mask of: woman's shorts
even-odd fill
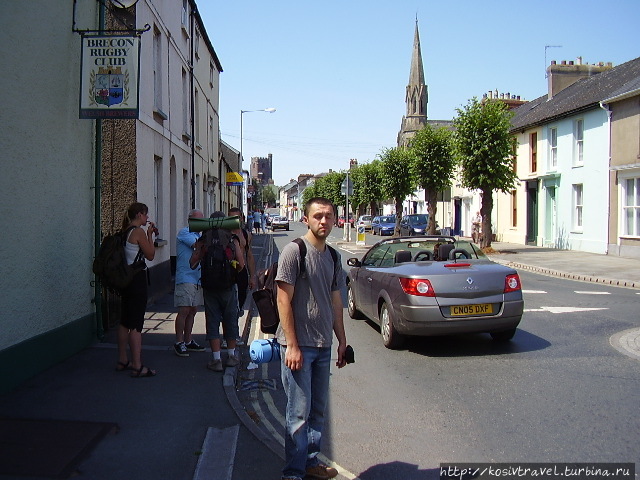
[[[202,286],[189,283],[182,283],[175,286],[174,299],[174,307],[195,307],[202,306],[204,303]]]

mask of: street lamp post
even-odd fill
[[[263,112],[272,113],[276,111],[276,109],[271,107],[270,108],[255,110],[241,110],[240,113],[240,156],[241,168],[244,160],[243,157],[243,114],[253,112]],[[246,217],[248,214],[246,202],[246,193],[243,196],[244,212]]]

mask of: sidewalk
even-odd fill
[[[10,393],[0,396],[0,418],[97,422],[115,426],[103,437],[82,443],[73,451],[66,447],[62,432],[47,432],[48,437],[32,438],[21,446],[21,455],[46,440],[47,454],[60,462],[68,459],[73,468],[71,473],[80,479],[109,480],[124,478],[182,480],[221,479],[242,480],[252,478],[279,479],[282,462],[281,430],[275,421],[271,431],[266,421],[268,409],[280,411],[284,404],[282,389],[277,387],[279,368],[276,362],[248,370],[248,345],[242,347],[242,362],[239,368],[228,369],[223,376],[205,369],[211,352],[191,352],[188,358],[177,357],[173,352],[175,310],[171,292],[148,307],[143,338],[143,362],[159,372],[155,378],[131,379],[126,372],[115,372],[116,358],[115,330],[109,331],[102,341],[31,379]],[[640,260],[494,242],[491,259],[521,269],[604,285],[623,286],[640,289]],[[640,329],[620,333],[612,345],[623,353],[640,359]],[[273,248],[272,237],[268,234],[254,236],[254,253],[261,262],[257,268],[263,268]],[[240,329],[247,343],[258,336],[256,321],[246,312],[240,320]],[[253,400],[259,390],[270,389],[270,381],[276,389],[269,391],[275,405],[261,405]],[[199,311],[194,328],[194,339],[204,345],[204,313]],[[22,479],[41,480],[54,477],[33,475]],[[0,480],[7,480],[16,476],[0,475]]]
[[[102,341],[29,380],[14,390],[0,397],[0,418],[25,419],[38,433],[29,438],[2,438],[3,449],[12,448],[16,453],[13,458],[0,457],[0,461],[15,464],[28,461],[41,463],[41,472],[65,472],[80,479],[107,480],[135,478],[143,480],[175,480],[281,478],[282,460],[242,424],[234,410],[240,408],[234,399],[236,368],[227,369],[224,375],[205,369],[211,352],[191,352],[189,357],[177,357],[173,351],[175,310],[172,291],[148,307],[143,335],[143,362],[159,373],[153,378],[130,378],[128,372],[116,372],[116,329],[109,330]],[[91,422],[115,426],[103,437],[81,439],[79,427]],[[205,346],[204,314],[201,310],[197,316],[193,332],[195,341]],[[53,474],[24,476],[0,474],[2,480],[21,478],[32,480],[54,478]],[[258,235],[254,242],[254,255],[260,255],[270,235]],[[44,420],[74,421],[63,423],[69,431],[47,429]],[[248,316],[246,312],[240,319],[241,333]],[[243,365],[249,361],[244,346]],[[34,465],[17,465],[23,471]],[[76,435],[77,444],[66,440]]]
[[[495,261],[512,266],[513,268],[529,270],[534,272],[558,276],[570,279],[602,284],[640,289],[640,258],[633,258],[539,247],[498,242],[492,242],[492,248],[497,251],[488,256]]]

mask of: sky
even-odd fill
[[[427,113],[429,120],[452,120],[469,100],[495,90],[532,100],[548,92],[545,70],[552,60],[574,61],[581,56],[583,63],[611,62],[616,66],[640,56],[640,42],[637,32],[640,9],[640,0],[560,0],[550,3],[491,0],[423,1],[415,0],[296,0],[196,0],[208,35],[224,70],[220,75],[220,128],[222,140],[240,151],[240,110],[277,109],[273,114],[261,111],[243,113],[242,137],[244,168],[248,171],[251,157],[273,155],[273,180],[280,187],[301,175],[346,170],[352,157],[362,164],[372,161],[386,148],[395,147],[405,108],[405,91],[408,83],[416,20],[418,24],[426,83],[429,94]]]

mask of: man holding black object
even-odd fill
[[[308,225],[308,231],[302,238],[306,245],[305,273],[300,275],[300,249],[294,242],[287,244],[280,255],[276,280],[278,284],[278,294],[277,299],[280,322],[277,333],[277,339],[281,346],[281,367],[282,381],[287,398],[285,448],[286,462],[281,479],[301,479],[305,477],[321,479],[334,478],[337,474],[336,470],[320,463],[317,457],[320,450],[325,411],[328,399],[332,340],[334,332],[338,341],[336,365],[341,368],[346,365],[347,343],[343,320],[343,308],[341,293],[345,280],[340,261],[334,261],[326,241],[334,223],[334,206],[328,199],[317,197],[305,203],[303,221]]]

